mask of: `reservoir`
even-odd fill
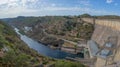
[[[19,35],[20,35],[21,40],[22,40],[31,48],[35,50],[40,54],[48,57],[59,59],[66,59],[64,58],[69,57],[73,58],[78,57],[83,58],[83,54],[73,54],[62,51],[57,49],[53,49],[49,48],[49,47],[37,42],[37,41],[34,40],[25,35],[21,35],[23,34],[19,33],[19,29],[15,28],[15,32]]]

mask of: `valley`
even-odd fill
[[[108,66],[113,64],[114,63],[119,63],[119,56],[118,58],[119,52],[119,19],[115,18],[107,17],[103,17],[107,19],[102,19],[102,15],[100,18],[99,16],[96,18],[89,15],[89,16],[82,17],[82,15],[80,16],[53,16],[35,17],[20,17],[8,19],[6,19],[2,20],[6,22],[10,25],[15,27],[19,29],[20,34],[26,38],[26,34],[29,37],[27,42],[27,39],[25,40],[26,41],[22,40],[28,44],[28,45],[30,44],[33,46],[28,46],[30,47],[37,51],[41,54],[50,57],[60,59],[64,59],[72,61],[74,61],[82,63],[87,66],[94,67],[92,66],[99,67]],[[29,38],[31,38],[34,40],[38,43],[39,43],[37,48],[37,44],[33,45],[34,44]],[[46,47],[42,49],[42,48],[38,46],[42,46],[42,45]],[[115,60],[111,62],[107,60],[112,60],[110,59]],[[53,53],[51,54],[48,53]],[[31,44],[32,42],[33,44]],[[55,52],[55,56],[54,54]],[[109,54],[110,52],[110,56]],[[42,50],[39,50],[40,49]],[[47,51],[48,50],[50,51]],[[63,54],[65,55],[62,55]],[[99,63],[100,62],[102,63]]]
[[[0,67],[120,67],[120,0],[0,0]]]
[[[62,60],[61,58],[61,60],[48,57],[38,53],[37,51],[32,48],[23,41],[21,40],[20,35],[21,37],[20,33],[18,36],[15,32],[14,29],[4,22],[2,21],[0,21],[0,67],[22,67],[20,66],[25,67],[40,67],[38,66],[47,67],[45,66],[49,67],[47,66],[57,67],[63,65],[64,65],[64,63],[68,64],[65,66],[68,66],[70,64],[71,67],[72,65],[77,67],[82,66],[80,67],[85,67],[85,66],[78,62],[77,63],[75,62],[70,61],[66,60]],[[27,40],[28,40],[32,40],[28,38]],[[58,63],[61,63],[59,66]],[[24,39],[24,34],[23,37]],[[26,41],[28,42],[30,41]]]

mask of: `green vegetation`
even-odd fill
[[[36,56],[39,56],[36,51],[32,50],[19,39],[16,34],[10,26],[6,24],[1,21],[0,22],[0,48],[1,52],[3,52],[2,58],[1,56],[0,58],[0,62],[6,65],[10,65],[11,66],[12,65],[14,67],[19,67],[23,66],[21,67],[26,66],[27,67],[32,66],[31,61],[34,59],[36,59],[35,55]],[[40,61],[37,60],[35,61],[34,62],[34,63],[38,63]],[[32,55],[33,53],[34,55],[34,56]],[[32,59],[30,58],[34,58]]]
[[[84,18],[91,18],[92,16],[91,15],[86,13],[87,14],[83,14],[77,17]]]
[[[74,62],[61,60],[59,62],[58,60],[55,64],[55,67],[86,67],[78,62]]]
[[[71,21],[66,21],[68,22],[65,22],[64,26],[65,26],[67,31],[71,31],[76,25],[76,23]]]
[[[77,45],[74,45],[75,51],[76,53],[78,46]]]
[[[19,39],[17,35],[14,31],[10,26],[6,24],[1,21],[0,22],[0,50],[1,50],[0,52],[3,52],[3,54],[0,58],[0,62],[4,65],[6,65],[14,67],[30,67],[39,63],[43,61],[38,60],[40,59],[38,58],[46,58],[42,56],[41,56],[35,51],[32,49],[31,49]]]
[[[10,50],[10,52],[9,50],[3,58],[2,61],[4,63],[13,63],[15,65],[13,66],[22,67],[24,66],[29,67],[30,63],[28,62],[32,59],[29,59],[32,57],[23,53],[17,54],[16,54],[14,50]],[[24,63],[23,64],[23,62],[24,62]]]
[[[33,28],[33,30],[32,32],[28,32],[29,36],[30,36],[36,39],[37,40],[41,41],[46,44],[51,44],[55,46],[59,46],[55,44],[63,44],[63,42],[54,37],[50,37],[44,34],[45,32],[62,38],[62,37],[67,39],[68,40],[74,41],[76,42],[80,40],[88,40],[90,39],[92,34],[94,30],[94,28],[93,24],[87,23],[84,21],[80,19],[83,18],[91,18],[106,19],[120,19],[120,16],[111,15],[101,16],[92,16],[88,14],[82,14],[84,15],[76,16],[53,16],[35,17],[22,17],[22,16],[15,18],[8,19],[4,19],[4,21],[9,23],[10,24],[19,28],[20,29],[21,29],[20,33],[24,34],[23,30],[22,30],[24,26],[29,26]],[[14,66],[12,67],[29,67],[38,65],[42,63],[43,65],[47,65],[53,63],[54,67],[84,67],[83,65],[77,62],[74,62],[62,60],[57,60],[48,58],[40,55],[35,51],[34,50],[29,48],[26,44],[23,43],[10,26],[7,25],[1,21],[0,22],[0,50],[4,52],[3,57],[0,57],[0,61],[1,63],[9,65],[10,64]],[[9,51],[3,51],[6,47]],[[77,47],[75,44],[75,52],[77,48]],[[45,31],[43,33],[43,28]]]
[[[88,40],[90,39],[92,34],[94,30],[94,26],[92,24],[86,23],[85,23],[81,24],[81,25],[77,27],[77,30],[78,32],[76,36],[79,38],[85,39]]]
[[[25,34],[24,30],[20,30],[19,32],[23,35],[25,35]]]
[[[6,24],[1,21],[0,22],[0,50],[1,50],[0,52],[3,52],[3,55],[0,55],[0,66],[3,67],[7,67],[5,66],[12,67],[36,67],[41,65],[41,62],[43,66],[48,65],[54,63],[52,64],[56,66],[53,67],[60,67],[58,66],[58,63],[60,62],[56,62],[61,60],[58,60],[46,57],[40,55],[35,51],[34,50],[29,48],[26,44],[22,42],[18,36],[10,26]],[[63,63],[59,64],[61,66],[63,65],[69,67],[67,66],[74,67],[72,66],[77,67],[79,66],[77,65],[81,65],[80,63],[72,62],[66,60],[66,61],[63,62]],[[62,64],[64,63],[67,64],[67,65]]]
[[[78,41],[82,39],[85,40],[89,40],[91,37],[94,30],[94,25],[86,22],[80,19],[83,17],[92,17],[88,14],[85,14],[81,15],[79,16],[81,17],[77,16],[51,16],[35,17],[20,17],[9,19],[3,20],[14,26],[18,27],[18,28],[22,30],[20,31],[23,35],[24,34],[23,30],[25,29],[22,29],[26,26],[32,27],[32,30],[34,31],[30,31],[26,33],[24,33],[33,38],[34,38],[42,43],[46,44],[55,45],[61,43],[57,41],[60,41],[58,40],[57,40],[56,35],[57,36],[62,37],[60,38],[64,37],[62,38],[69,40],[78,42],[76,41]],[[49,36],[46,34],[44,33],[46,33],[51,34],[56,36],[54,37],[48,38]],[[75,38],[79,38],[76,40],[75,39]],[[52,40],[54,38],[56,38],[56,39]],[[45,30],[44,32],[42,31]]]
[[[94,16],[95,18],[100,19],[120,19],[120,16],[114,15],[105,15],[103,16]]]

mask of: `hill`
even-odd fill
[[[31,27],[32,29],[32,31],[28,31],[26,34],[35,39],[45,44],[51,44],[49,45],[59,46],[60,43],[64,41],[61,41],[61,38],[76,42],[81,41],[81,40],[85,41],[90,39],[94,29],[94,25],[90,23],[86,23],[84,20],[83,22],[79,16],[45,16],[43,17],[20,17],[9,19],[3,20],[5,21],[12,25],[13,25],[19,28],[23,31],[25,31],[25,27]]]
[[[47,66],[51,65],[49,64],[56,65],[52,67],[56,67],[60,66],[55,64],[58,64],[57,61],[60,62],[64,63],[64,62],[69,64],[70,62],[72,67],[73,64],[75,67],[78,67],[78,65],[82,67],[83,67],[85,66],[79,63],[76,63],[69,61],[64,60],[62,61],[46,57],[39,54],[34,50],[28,47],[25,43],[21,41],[18,35],[14,32],[13,28],[1,21],[0,22],[0,66],[3,67],[7,66],[12,67],[10,66],[15,67],[36,67],[41,65],[44,66],[49,65]]]

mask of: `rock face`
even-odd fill
[[[56,45],[57,42],[59,45],[59,40],[61,44],[61,40],[60,40],[61,38],[64,39],[76,42],[78,42],[82,40],[84,40],[85,41],[90,39],[92,34],[94,30],[93,24],[89,23],[86,23],[84,20],[83,22],[79,16],[45,16],[43,17],[19,17],[11,19],[7,19],[6,22],[9,22],[9,24],[17,27],[22,30],[21,33],[24,30],[23,27],[31,27],[32,29],[32,31],[29,31],[27,34],[31,37],[43,43],[47,44],[51,44]],[[55,44],[53,43],[54,41],[55,43]]]
[[[61,43],[61,46],[64,42],[64,41],[60,39],[66,39],[72,41],[77,41],[75,42],[82,40],[80,39],[85,40],[86,40],[90,39],[92,34],[94,30],[94,28],[93,24],[89,23],[87,23],[84,21],[80,20],[80,18],[76,17],[70,18],[70,19],[63,17],[48,17],[50,18],[45,18],[41,20],[39,20],[36,24],[32,26],[32,31],[27,33],[29,36],[39,41],[40,42],[44,43],[45,44],[57,46],[60,46]]]

